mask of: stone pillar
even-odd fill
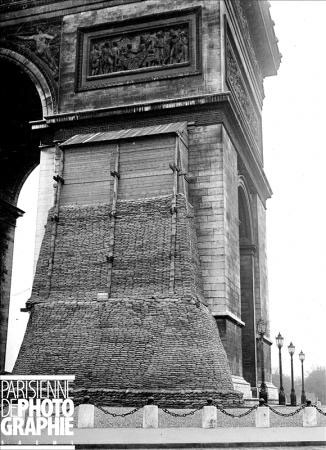
[[[8,323],[10,299],[13,251],[16,219],[24,214],[24,212],[4,199],[0,199],[0,325],[0,372],[5,371],[6,348],[8,328]]]

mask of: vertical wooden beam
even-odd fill
[[[120,149],[120,145],[121,144],[117,143],[115,151],[114,162],[114,167],[110,174],[114,177],[113,191],[112,200],[112,207],[110,215],[110,219],[109,242],[109,252],[107,256],[108,266],[108,278],[107,282],[108,290],[108,297],[110,297],[112,282],[112,275],[114,252],[115,229],[116,217],[116,209],[118,194],[118,185],[120,176],[119,171]]]
[[[177,208],[176,201],[177,203],[178,183],[178,170],[179,146],[179,139],[176,135],[174,158],[174,162],[170,166],[173,171],[173,189],[171,209],[171,232],[170,249],[171,247],[170,256],[170,271],[169,290],[170,294],[174,295],[175,283],[175,261],[176,241],[177,219]]]
[[[53,212],[52,219],[52,224],[50,244],[50,253],[48,263],[48,267],[46,287],[46,297],[49,297],[51,289],[51,285],[54,262],[54,258],[55,248],[57,233],[57,229],[59,218],[60,198],[63,182],[64,156],[64,152],[60,147],[58,143],[56,143],[55,164],[55,169],[56,175],[53,177],[56,183],[54,193]]]

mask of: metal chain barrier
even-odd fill
[[[277,415],[284,417],[290,417],[295,415],[305,408],[306,408],[306,405],[302,405],[296,410],[289,413],[283,413],[275,409],[269,405],[266,405],[271,411]]]
[[[242,413],[238,414],[234,414],[230,412],[223,408],[216,406],[217,410],[223,414],[230,417],[235,418],[241,418],[246,416],[250,414],[258,408],[259,408],[259,405],[254,405],[246,411]],[[125,413],[121,413],[121,414],[108,411],[101,406],[95,405],[97,408],[107,415],[109,415],[115,418],[118,417],[125,417],[134,414],[143,407],[135,408]],[[297,414],[301,411],[306,408],[306,405],[302,405],[297,409],[288,413],[283,413],[274,408],[266,403],[266,406],[275,414],[282,417],[291,417]],[[185,413],[177,413],[165,408],[161,408],[163,412],[173,417],[185,417],[194,415],[194,414],[199,411],[203,408],[202,406],[198,408]],[[317,410],[322,415],[326,416],[326,412],[325,412],[316,405],[313,405]]]
[[[120,413],[122,414],[111,412],[98,405],[95,405],[96,407],[104,413],[111,416],[115,418],[118,417],[123,417],[123,418],[129,415],[131,415],[135,413],[139,410],[143,408],[144,407],[135,408],[130,411],[129,411],[125,413]]]
[[[326,412],[325,412],[316,405],[313,405],[319,413],[325,416],[326,416]]]
[[[185,417],[193,415],[197,412],[201,410],[203,408],[201,407],[186,413],[182,413],[180,414],[167,410],[169,409],[162,408],[162,411],[169,415],[173,417]]]
[[[250,408],[246,411],[244,413],[236,414],[229,413],[229,412],[222,408],[217,407],[217,410],[226,415],[233,418],[239,418],[244,417],[248,415],[258,408],[260,406],[258,405],[254,405],[254,406]]]

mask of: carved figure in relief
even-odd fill
[[[120,52],[118,45],[119,44],[115,41],[113,41],[112,48],[113,66],[113,71],[117,71],[119,66],[119,62]]]
[[[174,29],[166,30],[162,29],[140,34],[132,33],[127,35],[125,34],[110,39],[109,37],[91,42],[89,57],[89,74],[93,76],[113,73],[115,72],[133,70],[150,67],[161,66],[188,62],[189,56],[188,30],[186,25]]]
[[[101,70],[103,73],[107,73],[112,71],[113,65],[113,55],[111,47],[109,42],[105,42],[102,48],[101,55],[101,59],[102,65]]]
[[[50,42],[57,36],[51,35],[40,30],[39,29],[37,33],[29,36],[18,36],[16,37],[22,40],[33,40],[35,44],[35,53],[47,62],[51,69],[57,70],[57,66],[54,58],[51,53]]]
[[[92,49],[90,55],[91,75],[98,75],[100,72],[100,63],[101,53],[98,47],[99,46],[95,44]]]

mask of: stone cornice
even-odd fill
[[[240,248],[241,254],[254,256],[255,254],[257,249],[255,245],[253,244],[242,244],[240,241]]]
[[[18,0],[16,1],[7,1],[0,5],[0,19],[1,25],[10,25],[25,21],[47,19],[50,17],[58,17],[69,14],[81,12],[85,11],[85,0],[63,0],[59,1],[55,0]],[[139,2],[143,0],[88,0],[87,5],[88,10],[105,8],[108,7]]]
[[[265,0],[261,1],[255,1],[252,0],[243,2],[243,7],[247,17],[251,34],[253,37],[256,53],[262,67],[263,77],[276,75],[281,61],[282,56],[278,48],[278,40],[275,34],[274,23],[270,14],[270,2]]]
[[[22,216],[24,213],[24,211],[18,208],[5,200],[1,198],[0,199],[0,213],[1,221],[5,222],[12,226],[15,226],[17,218]]]
[[[269,346],[273,345],[273,341],[268,336],[264,335],[263,339],[264,343],[268,344]],[[258,335],[256,335],[256,340],[258,341],[260,340],[260,336]]]
[[[248,21],[249,30],[252,37],[256,56],[259,62],[264,77],[269,76],[276,75],[280,64],[281,58],[277,43],[278,41],[275,34],[274,27],[274,23],[269,12],[270,4],[267,0],[262,0],[258,1],[254,0],[249,0],[241,2],[241,6]]]
[[[223,312],[219,312],[217,313],[213,312],[212,315],[216,318],[224,318],[230,321],[238,326],[242,328],[243,327],[245,326],[245,322],[244,322],[236,315],[230,311],[226,310],[228,311]]]

